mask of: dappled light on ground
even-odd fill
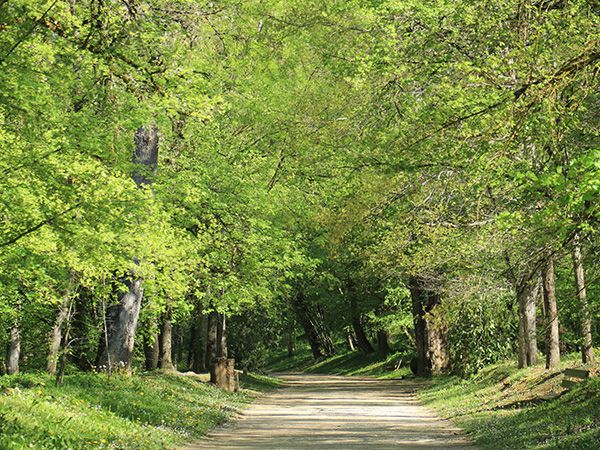
[[[335,376],[284,375],[287,387],[261,399],[248,410],[239,421],[218,429],[188,449],[377,449],[474,449],[467,438],[448,421],[442,420],[418,402],[414,395],[419,383],[400,380],[381,380],[361,378],[347,378]]]

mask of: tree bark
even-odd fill
[[[64,320],[64,329],[60,331],[62,335],[59,349],[62,353],[58,361],[59,363],[57,369],[55,380],[56,386],[59,386],[63,384],[64,376],[67,364],[68,357],[68,349],[70,345],[70,341],[72,306],[70,300],[69,303],[65,319]]]
[[[160,338],[158,332],[154,331],[151,335],[144,335],[144,344],[145,366],[146,370],[148,371],[157,370],[160,358],[160,347],[159,340]]]
[[[441,298],[439,294],[426,285],[426,281],[420,277],[415,276],[410,278],[408,285],[411,293],[416,349],[416,375],[421,376],[427,376],[436,375],[444,372],[447,368],[449,364],[449,360],[446,349],[446,331],[441,324],[434,325],[432,322],[432,316],[435,312],[435,307],[441,303]]]
[[[546,316],[545,324],[546,364],[546,369],[554,369],[558,367],[560,363],[559,332],[559,328],[558,311],[555,290],[554,268],[553,257],[549,255],[543,270],[543,293]]]
[[[196,337],[192,343],[193,349],[193,357],[191,363],[191,370],[197,373],[203,373],[207,371],[206,358],[208,323],[208,316],[204,314],[199,314],[195,326],[196,330]]]
[[[324,324],[322,311],[317,307],[313,307],[301,291],[291,299],[291,305],[297,317],[300,324],[304,330],[314,358],[316,359],[330,356],[335,354],[335,349],[328,330]]]
[[[227,319],[225,314],[218,314],[217,339],[217,357],[228,358],[227,333]]]
[[[519,301],[519,351],[518,368],[524,368],[537,364],[538,358],[537,336],[536,325],[537,319],[536,308],[536,304],[540,288],[539,278],[535,276],[529,279],[523,278],[517,287],[517,293]]]
[[[355,316],[352,321],[352,326],[356,337],[357,345],[360,351],[364,353],[373,353],[374,350],[365,333],[360,317]]]
[[[377,333],[377,337],[378,349],[379,353],[380,353],[385,356],[390,355],[391,351],[389,344],[389,335],[387,331],[382,329],[380,329]]]
[[[101,344],[101,349],[97,364],[100,369],[110,371],[121,370],[127,373],[131,373],[131,359],[133,352],[135,335],[143,294],[142,282],[139,278],[133,281],[127,281],[128,291],[121,295],[119,303],[109,307],[106,312],[106,338]]]
[[[354,352],[355,350],[355,341],[352,333],[349,329],[346,333],[348,346],[350,350],[350,351]]]
[[[587,295],[585,281],[585,276],[582,257],[580,239],[579,235],[576,235],[574,240],[573,253],[572,255],[575,280],[576,295],[579,302],[581,315],[581,332],[583,340],[582,351],[582,360],[583,364],[592,363],[594,360],[594,356],[592,338],[592,320]]]
[[[207,368],[212,367],[213,363],[217,356],[218,322],[218,313],[215,311],[211,311],[208,316],[207,331],[206,345],[205,364]]]
[[[15,323],[11,328],[9,334],[9,339],[7,352],[6,365],[6,371],[8,375],[13,375],[19,373],[19,366],[21,351],[21,336],[19,324]]]
[[[47,363],[47,372],[52,375],[56,375],[59,353],[61,346],[63,334],[63,326],[68,316],[71,299],[69,295],[65,295],[63,298],[58,310],[54,326],[49,339],[49,353]]]
[[[142,280],[132,274],[130,279],[126,281],[128,291],[119,295],[119,303],[111,306],[106,310],[106,341],[99,355],[97,366],[105,368],[111,373],[114,369],[122,370],[127,373],[131,373],[131,359],[133,352],[135,336],[143,295]],[[135,148],[133,156],[133,163],[139,165],[140,169],[131,175],[139,188],[151,184],[151,180],[147,177],[148,169],[155,173],[158,159],[158,131],[156,127],[140,127],[137,131],[135,137]]]
[[[187,366],[188,370],[193,371],[193,367],[194,367],[197,349],[197,343],[200,339],[199,338],[199,330],[197,324],[197,318],[193,316],[189,331],[188,350]]]
[[[167,371],[174,371],[175,369],[172,358],[173,328],[171,318],[171,310],[168,305],[162,320],[160,338],[160,364],[159,362],[160,369]]]
[[[351,296],[350,303],[352,319],[352,327],[354,331],[356,338],[357,345],[360,351],[364,353],[373,353],[374,350],[365,333],[361,318],[361,314],[358,310],[356,299],[351,289],[349,288],[347,293]]]

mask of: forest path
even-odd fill
[[[463,434],[448,421],[440,419],[437,415],[420,404],[414,395],[420,384],[412,381],[317,375],[281,375],[286,386],[258,399],[246,410],[241,418],[216,429],[187,449],[364,449],[471,449],[475,448]]]

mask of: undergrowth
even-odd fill
[[[227,393],[205,382],[198,376],[190,375],[153,373],[129,377],[117,375],[110,376],[92,373],[80,373],[66,376],[63,386],[56,387],[52,378],[44,374],[30,374],[0,377],[0,448],[8,450],[28,448],[51,449],[150,449],[168,448],[199,437],[213,427],[223,422],[249,402],[257,392],[274,388],[278,382],[263,376],[247,375],[242,377],[242,391],[233,394]]]

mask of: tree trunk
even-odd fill
[[[175,325],[173,328],[173,350],[172,354],[174,355],[174,359],[173,363],[175,367],[179,366],[183,360],[184,344],[184,338],[183,331],[181,326]]]
[[[380,353],[385,356],[390,355],[391,351],[389,344],[389,335],[387,331],[382,329],[377,331],[377,340],[379,353]]]
[[[212,368],[213,363],[217,356],[218,320],[218,313],[215,311],[211,311],[208,316],[206,345],[205,364],[207,368]]]
[[[133,353],[134,343],[143,294],[142,280],[131,274],[131,279],[126,281],[128,291],[119,295],[119,303],[108,308],[106,314],[105,344],[99,354],[97,367],[105,367],[110,373],[115,369],[122,370],[127,373],[131,373],[131,358]],[[137,131],[135,137],[135,148],[133,156],[133,163],[142,166],[146,166],[145,170],[135,171],[132,176],[138,187],[142,187],[151,184],[151,180],[147,178],[148,168],[155,172],[158,159],[158,130],[154,127],[140,127]]]
[[[174,371],[175,369],[172,358],[173,328],[171,320],[171,310],[168,305],[162,320],[160,338],[160,364],[159,362],[160,369],[167,371]]]
[[[195,363],[196,356],[195,356],[197,349],[197,341],[201,339],[199,339],[199,330],[196,321],[197,317],[192,317],[192,322],[190,326],[190,330],[188,344],[188,351],[187,366],[188,370],[192,371]]]
[[[71,320],[72,310],[72,305],[70,301],[68,301],[69,305],[67,311],[66,316],[64,319],[64,329],[60,331],[62,335],[59,349],[61,353],[55,379],[56,386],[59,386],[63,384],[64,376],[67,364],[68,357],[68,349],[70,345]]]
[[[142,282],[139,278],[133,281],[127,281],[128,291],[121,295],[118,304],[110,306],[106,312],[106,336],[101,345],[101,349],[97,364],[100,369],[110,371],[121,370],[127,373],[131,373],[131,359],[133,352],[135,335],[143,294]]]
[[[346,333],[348,346],[351,352],[354,352],[355,350],[355,343],[353,335],[351,331],[349,329]]]
[[[517,287],[517,293],[519,301],[519,354],[518,367],[521,368],[532,366],[537,364],[538,358],[537,335],[536,326],[537,317],[536,310],[536,302],[539,294],[540,286],[539,278],[536,276],[529,279],[523,278]]]
[[[217,357],[228,358],[227,333],[227,319],[225,314],[218,314],[217,339]]]
[[[207,371],[206,357],[207,351],[208,315],[200,314],[196,324],[197,336],[193,343],[194,350],[191,368],[195,373],[203,373]]]
[[[144,335],[144,344],[145,366],[146,370],[148,371],[157,370],[160,358],[160,347],[159,340],[160,338],[158,332],[154,331],[151,335]]]
[[[53,329],[51,332],[49,340],[49,353],[47,363],[47,372],[52,375],[56,374],[58,360],[63,334],[63,329],[64,323],[68,316],[71,299],[69,295],[65,295],[63,298],[58,310],[57,315]]]
[[[559,328],[558,311],[555,290],[554,267],[553,258],[550,254],[547,259],[543,272],[543,294],[546,313],[545,327],[546,347],[546,369],[554,369],[558,367],[560,363],[559,332]]]
[[[573,256],[572,254],[575,279],[576,295],[579,302],[581,317],[581,332],[583,340],[582,351],[582,360],[583,364],[592,363],[594,360],[594,356],[592,342],[592,320],[587,295],[585,283],[585,278],[581,248],[580,239],[577,234],[574,239]]]
[[[303,293],[299,292],[292,298],[291,305],[304,331],[312,351],[314,359],[331,356],[336,352],[328,330],[325,326],[322,313],[318,308],[313,308],[309,301],[305,297]]]
[[[358,348],[361,352],[366,353],[373,353],[374,351],[372,346],[367,337],[361,322],[360,317],[355,316],[352,321],[352,326],[355,333]]]
[[[358,311],[356,299],[353,293],[350,288],[348,291],[350,296],[351,296],[350,303],[352,318],[352,327],[354,331],[356,338],[357,345],[360,351],[364,353],[373,353],[374,350],[366,335],[362,322],[360,312]]]
[[[448,367],[449,361],[446,349],[446,331],[441,324],[435,325],[432,322],[432,316],[435,312],[435,307],[441,303],[441,298],[437,292],[427,286],[425,280],[419,277],[411,277],[409,281],[409,289],[411,293],[416,349],[416,375],[421,376],[427,376],[440,374]]]
[[[19,325],[16,323],[10,328],[8,347],[7,351],[6,366],[6,371],[8,375],[13,375],[19,373],[19,365],[21,350],[21,337]]]

